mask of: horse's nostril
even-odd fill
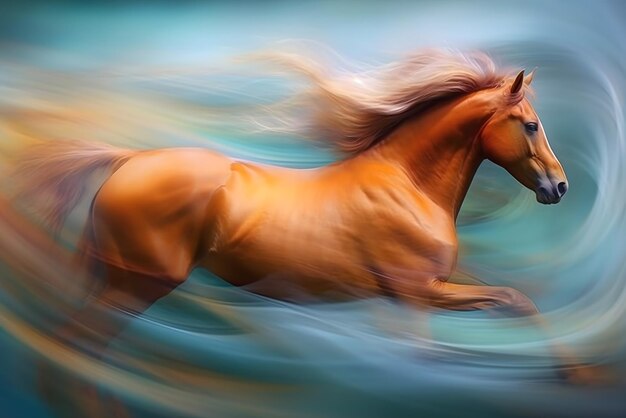
[[[564,182],[560,182],[557,187],[558,192],[560,196],[562,196],[566,193],[568,188],[566,183]]]

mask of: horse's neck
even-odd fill
[[[476,93],[471,95],[448,102],[403,123],[387,138],[372,150],[377,156],[393,160],[404,167],[415,185],[439,206],[450,213],[455,220],[477,169],[484,158],[478,139],[479,131],[492,112],[490,101]]]

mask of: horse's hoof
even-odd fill
[[[557,367],[556,371],[558,376],[564,381],[570,384],[576,385],[599,386],[609,385],[615,382],[615,376],[611,373],[607,367],[598,365],[588,364],[575,364],[571,365],[564,365]]]

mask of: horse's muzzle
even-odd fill
[[[557,183],[546,181],[541,184],[535,191],[537,202],[544,204],[554,204],[559,203],[564,194],[567,192],[568,188],[567,182],[562,181]]]

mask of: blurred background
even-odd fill
[[[0,240],[0,417],[34,417],[71,416],[78,394],[68,389],[67,398],[52,409],[37,389],[36,364],[52,361],[64,374],[91,384],[104,401],[102,416],[171,417],[272,417],[623,416],[626,363],[626,256],[625,142],[626,6],[622,1],[345,1],[103,2],[21,2],[0,8],[0,171],[16,150],[36,139],[79,138],[138,148],[197,145],[247,160],[293,167],[314,167],[331,162],[338,156],[294,135],[251,128],[250,118],[258,109],[289,98],[302,81],[287,74],[264,73],[262,64],[241,58],[257,51],[286,48],[315,56],[331,70],[381,65],[428,46],[487,51],[503,68],[536,68],[534,104],[554,151],[566,170],[571,188],[560,205],[543,206],[502,169],[487,162],[480,168],[459,218],[460,268],[465,274],[490,285],[511,286],[527,294],[539,306],[551,328],[546,333],[521,320],[493,317],[481,312],[437,312],[429,318],[431,339],[417,338],[412,331],[420,314],[381,298],[344,303],[296,305],[269,300],[232,287],[208,273],[197,271],[184,285],[152,307],[112,343],[105,359],[59,347],[53,338],[55,324],[63,320],[64,289],[53,251],[71,251],[86,219],[88,201],[79,206],[57,238],[61,249],[33,251],[28,265],[16,264],[10,251],[23,245],[19,230],[4,217]],[[565,384],[557,378],[547,346],[555,341],[567,345],[585,362],[604,365],[614,375],[610,384],[584,387]],[[91,197],[104,177],[88,184]],[[17,208],[28,218],[28,208]]]

